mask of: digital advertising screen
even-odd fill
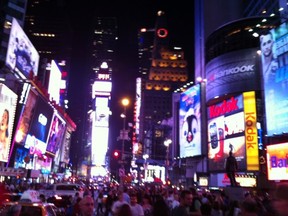
[[[184,92],[180,96],[179,119],[179,134],[180,156],[181,158],[190,157],[194,156],[201,155],[201,120],[200,103],[201,99],[200,94],[200,90],[201,86],[199,84],[190,88]]]
[[[244,135],[245,127],[243,107],[243,99],[242,94],[223,101],[217,104],[208,107],[208,148],[209,170],[217,171],[224,170],[225,160],[228,156],[231,150],[237,161],[240,168],[244,169],[246,164],[245,157],[245,139]]]
[[[31,122],[35,107],[37,99],[37,95],[30,89],[26,100],[23,101],[25,101],[23,111],[20,117],[15,135],[15,142],[24,146]]]
[[[288,60],[287,62],[288,54],[288,30],[287,21],[278,27],[269,31],[266,34],[260,35],[260,46],[261,50],[262,70],[264,89],[265,100],[266,122],[267,135],[271,136],[284,133],[288,133],[288,108],[287,104],[288,96],[288,87],[287,83],[288,79],[287,73],[288,67]]]
[[[27,148],[30,150],[30,154],[43,154],[46,152],[48,135],[50,128],[54,111],[53,110],[53,109],[43,98],[39,96],[37,100],[30,126],[29,131],[26,138],[25,144],[25,148]]]
[[[17,104],[17,100],[18,96],[10,89],[5,85],[1,83],[0,84],[0,116],[1,120],[0,131],[0,161],[4,162],[8,162],[9,153],[11,145],[12,138],[12,134],[15,117],[16,108]]]
[[[47,146],[46,151],[51,153],[54,154],[58,151],[61,146],[62,141],[64,136],[64,134],[66,127],[65,121],[57,114],[55,113],[51,124],[51,128],[49,133]]]
[[[233,96],[229,99],[221,101],[221,102],[208,107],[208,148],[209,170],[214,171],[221,171],[225,170],[225,161],[231,150],[238,163],[238,170],[248,170],[255,171],[259,170],[258,144],[258,140],[256,107],[255,92],[251,92],[245,92],[241,95]]]
[[[288,156],[288,143],[281,143],[279,144],[267,145],[267,166],[268,180],[288,180],[288,164],[287,160]]]
[[[60,95],[61,83],[62,75],[60,70],[57,65],[57,63],[53,60],[52,59],[51,65],[49,79],[48,91],[49,95],[51,101],[55,101],[59,106]]]
[[[24,76],[21,78],[28,78],[31,71],[35,77],[36,75],[37,77],[39,61],[40,57],[37,51],[23,30],[15,18],[13,18],[12,23],[9,40],[6,58],[5,62],[8,67],[13,70],[18,70]]]

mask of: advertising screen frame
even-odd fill
[[[266,156],[267,158],[267,170],[268,180],[280,181],[283,180],[288,180],[288,165],[287,161],[288,149],[288,143],[279,143],[277,144],[268,145],[266,146],[267,152]]]
[[[0,106],[1,128],[0,155],[0,161],[5,162],[7,162],[9,158],[9,154],[11,146],[12,137],[12,133],[14,125],[16,111],[17,103],[18,96],[9,88],[4,84],[0,82]]]
[[[287,59],[288,53],[287,49],[288,43],[288,24],[286,21],[276,28],[272,29],[266,34],[260,35],[259,39],[260,43],[261,52],[262,68],[262,72],[264,91],[265,102],[266,122],[266,132],[267,136],[271,136],[284,134],[288,134],[288,112],[287,99],[288,101],[287,90],[288,90],[287,83],[288,80],[287,75],[288,66]],[[269,48],[269,53],[264,50],[268,50]],[[267,45],[269,40],[269,46]]]
[[[50,129],[48,137],[47,146],[46,151],[51,153],[54,154],[60,149],[64,135],[66,128],[66,124],[64,120],[55,112],[53,118]]]
[[[201,139],[201,86],[202,85],[198,84],[191,87],[184,92],[180,94],[179,109],[179,137],[180,157],[183,158],[188,157],[197,156],[202,154]]]
[[[29,78],[30,73],[32,72],[34,76],[37,76],[38,72],[39,62],[40,56],[35,48],[21,27],[15,18],[13,18],[12,21],[12,25],[11,27],[9,40],[7,52],[5,63],[10,69],[15,70],[15,69],[22,74],[22,78]]]
[[[25,145],[24,147],[30,149],[30,154],[43,154],[46,152],[48,136],[50,130],[52,119],[54,112],[54,111],[51,105],[40,96],[38,96],[36,104],[30,126],[29,131],[26,138]]]

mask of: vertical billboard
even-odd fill
[[[267,168],[268,180],[288,180],[288,153],[288,143],[279,143],[281,144],[277,144],[269,145],[267,147]]]
[[[12,23],[9,40],[6,58],[5,62],[8,67],[13,70],[16,70],[22,74],[22,78],[29,77],[30,72],[31,73],[35,76],[37,76],[38,71],[39,59],[40,57],[37,51],[15,18],[13,18]]]
[[[201,99],[200,94],[200,84],[196,84],[198,85],[193,86],[184,92],[180,96],[179,119],[179,134],[180,156],[181,158],[190,157],[194,156],[201,155],[201,120],[200,103]]]
[[[260,36],[260,42],[262,65],[262,71],[264,87],[266,117],[267,136],[271,136],[284,133],[288,133],[288,108],[287,104],[288,96],[287,91],[288,93],[288,60],[287,62],[288,54],[288,28],[287,23],[283,23],[278,27]]]
[[[29,129],[32,118],[34,111],[37,99],[37,96],[34,91],[30,88],[29,89],[29,90],[27,98],[23,100],[24,107],[22,113],[22,114],[18,123],[17,129],[15,135],[15,142],[24,146]]]
[[[52,106],[45,101],[40,95],[37,99],[37,100],[30,126],[29,131],[26,138],[25,144],[25,148],[27,148],[30,150],[30,154],[35,154],[40,155],[46,153],[48,135],[50,128],[53,115],[54,112]]]
[[[50,101],[54,101],[59,105],[60,98],[61,80],[62,76],[61,72],[56,63],[54,60],[52,60],[51,65],[49,79],[48,91],[50,99]]]
[[[17,99],[17,95],[5,85],[1,83],[0,84],[0,116],[1,120],[0,125],[0,161],[5,162],[9,161],[8,160],[9,153],[11,144],[13,127],[14,123],[16,109]]]
[[[65,121],[56,113],[55,113],[52,120],[51,127],[48,138],[47,147],[46,151],[51,153],[54,154],[58,151],[60,147],[64,136],[65,128]]]
[[[229,154],[229,151],[232,151],[238,163],[239,170],[259,170],[258,153],[258,146],[256,120],[255,92],[245,92],[243,94],[224,100],[219,103],[212,105],[207,108],[208,118],[208,148],[209,170],[214,171],[224,171],[225,161]]]

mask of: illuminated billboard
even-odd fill
[[[95,98],[96,95],[101,95],[101,93],[105,93],[109,95],[112,90],[112,82],[110,81],[95,81],[92,87],[92,98]]]
[[[222,55],[215,58],[207,63],[206,68],[206,77],[207,81],[206,90],[206,101],[209,101],[217,96],[222,95],[241,92],[261,90],[260,73],[258,73],[259,69],[259,56],[257,53],[258,49],[254,48],[249,49],[244,49],[231,52]]]
[[[30,72],[31,74],[32,72],[34,76],[37,76],[38,71],[39,59],[40,57],[37,51],[15,18],[13,18],[12,23],[9,40],[6,58],[5,62],[8,67],[13,70],[16,70],[22,74],[22,78],[29,77]]]
[[[56,63],[54,60],[52,60],[51,65],[49,79],[48,91],[49,95],[51,101],[55,101],[59,106],[60,95],[61,83],[62,82],[61,80],[62,76],[61,72]]]
[[[288,150],[288,143],[283,143],[279,144],[267,145],[267,166],[268,180],[288,180],[288,164],[287,160]]]
[[[1,120],[0,131],[0,161],[5,162],[9,161],[8,160],[9,154],[11,144],[13,127],[14,123],[16,107],[17,103],[17,95],[5,85],[1,83],[0,84],[0,116]]]
[[[283,24],[267,33],[260,36],[261,57],[262,61],[262,71],[264,87],[265,102],[267,135],[271,136],[284,133],[288,133],[288,108],[287,104],[288,96],[287,92],[288,88],[287,84],[288,78],[287,74],[288,64],[287,60],[288,52],[287,45],[288,47],[288,32],[287,23],[283,23]]]
[[[23,99],[24,108],[23,109],[22,114],[18,123],[17,128],[15,135],[15,142],[24,146],[28,132],[32,118],[34,111],[37,99],[37,96],[30,88],[28,89],[27,98]],[[25,91],[24,88],[23,91]]]
[[[54,112],[52,106],[46,102],[43,98],[39,96],[37,100],[33,115],[30,126],[29,131],[26,138],[25,145],[24,147],[29,149],[30,150],[30,154],[44,154],[46,151],[48,135],[50,128],[53,115]]]
[[[232,151],[238,163],[239,170],[259,170],[258,147],[258,139],[256,123],[257,123],[255,99],[255,92],[246,92],[241,95],[239,95],[210,106],[208,108],[208,148],[209,170],[214,171],[224,171],[225,160],[228,156],[230,151]]]
[[[63,138],[65,130],[65,122],[59,115],[55,113],[51,124],[51,128],[49,133],[47,147],[46,151],[51,153],[54,154],[58,151],[61,145]]]
[[[179,119],[179,134],[180,156],[181,158],[194,156],[201,155],[201,122],[200,103],[201,99],[200,94],[200,83],[190,88],[184,92],[180,96]]]

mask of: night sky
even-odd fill
[[[111,108],[112,112],[111,121],[112,123],[110,132],[112,140],[116,142],[119,132],[122,127],[122,121],[120,114],[124,108],[121,105],[121,100],[124,96],[128,96],[133,100],[135,95],[135,80],[138,74],[137,32],[141,27],[153,28],[157,17],[157,11],[161,10],[166,13],[168,28],[170,32],[170,42],[183,48],[185,52],[185,58],[188,62],[191,74],[192,72],[193,43],[194,9],[188,1],[154,1],[150,0],[146,1],[136,1],[132,4],[124,1],[106,1],[86,0],[84,4],[79,5],[79,1],[71,1],[69,11],[73,25],[74,33],[72,37],[74,42],[70,83],[68,96],[69,100],[69,108],[68,113],[74,121],[79,118],[83,118],[84,95],[87,94],[90,87],[85,80],[87,74],[86,63],[86,49],[89,44],[87,44],[88,30],[89,23],[93,16],[111,16],[116,17],[118,21],[119,39],[119,52],[117,55],[117,61],[118,67],[117,72],[113,72],[113,90],[111,100]],[[133,101],[127,110],[127,122],[132,122],[133,116]]]

